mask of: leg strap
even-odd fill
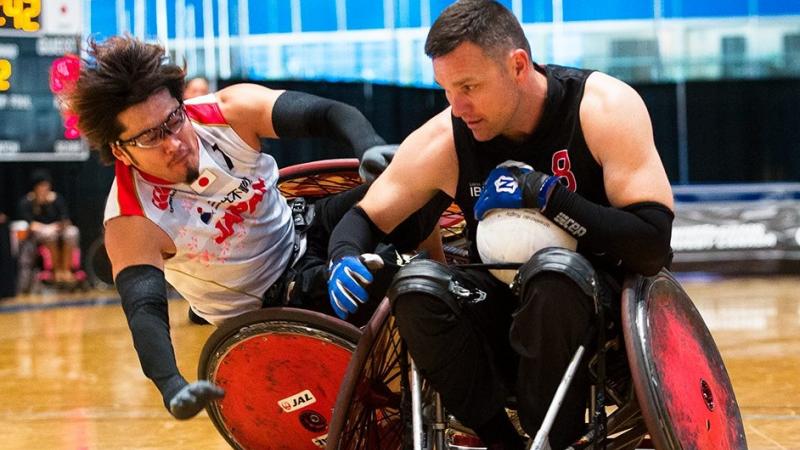
[[[435,261],[424,259],[415,259],[400,269],[393,279],[388,295],[393,308],[398,297],[407,294],[424,294],[432,296],[441,300],[449,306],[457,315],[461,314],[463,304],[483,301],[486,297],[486,293],[478,289],[468,289],[455,280],[452,273],[448,267]]]
[[[597,277],[595,269],[585,257],[576,252],[564,248],[548,247],[539,251],[526,263],[520,268],[514,283],[515,291],[517,291],[541,272],[557,272],[567,276],[576,283],[585,294],[594,300],[596,311],[599,307],[599,290]]]

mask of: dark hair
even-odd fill
[[[31,183],[31,187],[34,188],[41,183],[46,182],[52,185],[52,177],[50,173],[47,169],[39,168],[34,170],[31,174],[30,179]]]
[[[445,9],[436,20],[429,31],[425,45],[425,53],[432,58],[443,56],[453,51],[456,47],[465,42],[471,42],[478,46],[489,56],[493,58],[498,58],[502,52],[517,48],[524,49],[531,59],[530,45],[517,18],[506,7],[494,0],[460,0]]]
[[[67,98],[68,108],[79,117],[78,128],[93,148],[97,149],[103,162],[111,164],[114,160],[109,143],[118,139],[124,129],[117,119],[118,114],[130,107],[144,101],[154,93],[164,88],[168,89],[170,95],[180,101],[183,95],[185,72],[184,68],[168,62],[164,48],[156,44],[147,44],[128,35],[111,37],[102,43],[98,43],[91,38],[88,42],[88,58],[82,61],[80,76],[74,90]]]

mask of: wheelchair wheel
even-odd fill
[[[280,170],[279,175],[278,188],[289,201],[300,196],[312,201],[350,189],[360,185],[362,181],[358,173],[359,161],[355,158],[348,159],[334,159],[317,161],[289,166]],[[442,214],[439,221],[446,258],[451,263],[468,263],[467,244],[464,235],[466,223],[460,208],[453,202]]]
[[[87,250],[84,265],[88,282],[92,287],[100,289],[105,289],[113,285],[113,280],[111,264],[104,244],[104,238],[102,235],[94,240]]]
[[[722,450],[747,448],[742,421],[732,387],[721,357],[712,337],[689,297],[669,273],[662,271],[658,276],[646,278],[638,277],[627,280],[622,297],[623,328],[634,388],[655,448],[661,450],[674,449],[695,450],[712,448]]]
[[[346,368],[361,333],[357,328],[343,321],[315,312],[290,308],[272,308],[250,312],[225,322],[210,336],[203,349],[198,367],[198,378],[212,381],[226,390],[226,397],[207,406],[207,412],[217,429],[233,448],[250,450],[285,448],[314,450],[325,447],[332,409]]]
[[[338,193],[357,186],[362,183],[358,173],[359,162],[356,158],[350,159],[336,159],[317,161],[289,166],[284,168],[279,171],[278,187],[283,196],[289,200],[299,197],[310,199],[317,199]]]
[[[337,398],[328,439],[328,449],[367,450],[389,450],[400,449],[404,441],[404,436],[410,428],[410,399],[402,395],[407,392],[409,369],[405,351],[392,315],[388,299],[384,299],[365,329],[358,346],[348,367]]]

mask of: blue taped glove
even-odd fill
[[[383,260],[377,254],[364,254],[359,257],[347,256],[332,265],[328,281],[328,290],[330,303],[334,311],[339,318],[346,320],[348,315],[356,312],[359,305],[367,302],[369,298],[366,288],[372,283],[373,277],[370,269],[376,270],[383,267]]]
[[[474,215],[477,220],[482,220],[491,209],[523,208],[538,208],[543,210],[559,178],[534,170],[531,166],[515,161],[506,161],[491,171],[484,184],[480,195],[474,206]]]
[[[177,419],[184,420],[193,417],[211,401],[224,397],[225,393],[223,389],[213,383],[204,380],[200,380],[185,386],[169,401],[169,411]]]
[[[489,174],[484,184],[479,197],[474,206],[474,212],[476,220],[482,220],[486,213],[492,209],[509,208],[521,208],[523,205],[523,191],[520,185],[518,176],[534,172],[530,166],[510,161],[508,161],[494,168]]]

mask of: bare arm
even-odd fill
[[[580,112],[582,125],[587,144],[603,169],[604,182],[608,199],[614,207],[622,207],[641,202],[657,202],[673,209],[673,199],[670,185],[654,143],[651,121],[645,105],[640,96],[629,86],[622,82],[602,73],[593,73],[587,81],[586,90]]]
[[[458,176],[458,165],[453,138],[449,107],[433,118],[406,138],[388,168],[373,184],[359,205],[376,225],[385,233],[390,232],[404,220],[427,203],[440,190],[454,198]]]
[[[176,252],[175,246],[167,234],[150,220],[139,216],[122,216],[107,221],[105,229],[105,244],[112,267],[112,271],[114,279],[125,268],[136,265],[151,265],[163,271],[163,260]]]
[[[285,91],[270,89],[260,85],[244,83],[233,85],[223,89],[216,93],[221,111],[226,120],[241,138],[256,151],[260,151],[260,138],[278,138],[277,134],[273,126],[272,115],[274,105],[278,97]]]

